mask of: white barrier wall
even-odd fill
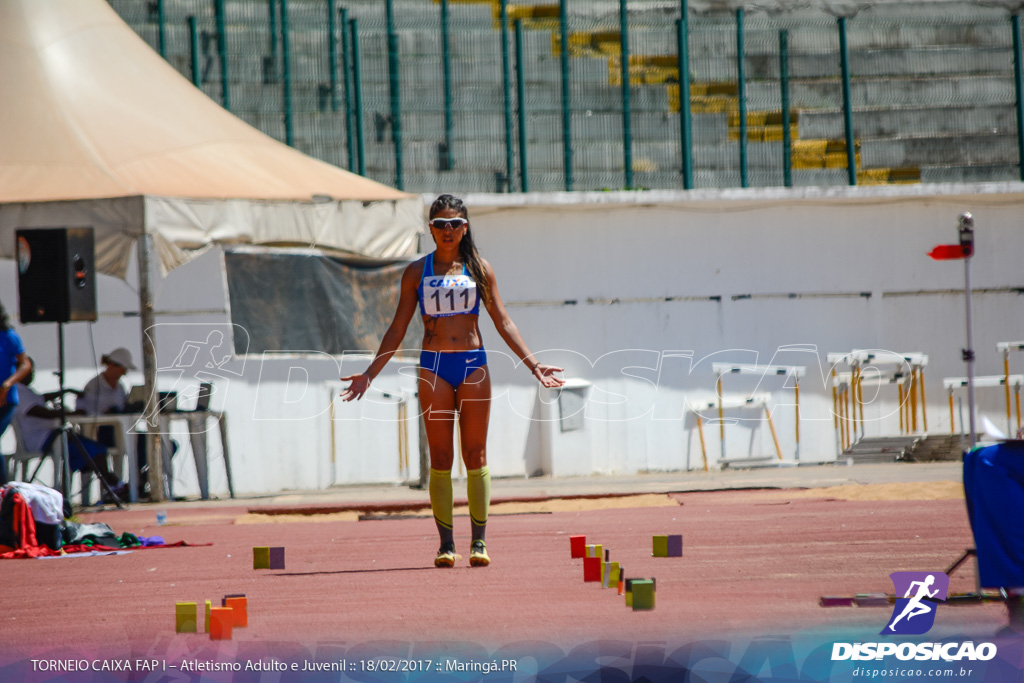
[[[542,360],[563,366],[574,388],[561,397],[540,388],[504,346],[486,315],[480,319],[494,380],[488,459],[495,476],[548,474],[559,476],[701,469],[705,452],[711,468],[720,460],[776,455],[773,437],[762,409],[727,409],[723,450],[716,410],[703,412],[704,449],[689,403],[715,401],[713,362],[806,366],[800,389],[800,460],[831,461],[837,455],[826,354],[868,348],[929,354],[926,385],[929,432],[950,433],[949,409],[941,378],[966,374],[959,353],[965,342],[962,262],[935,262],[925,255],[936,244],[956,242],[957,215],[968,209],[976,218],[976,255],[971,263],[978,375],[1003,374],[996,342],[1024,339],[1024,231],[1021,226],[1024,185],[1010,184],[873,188],[466,196],[476,242],[497,273],[500,294],[528,344]],[[214,250],[166,276],[157,288],[159,389],[189,392],[204,378],[216,384],[212,407],[227,412],[235,490],[255,493],[419,478],[414,366],[393,362],[375,383],[376,393],[359,403],[339,403],[340,376],[365,369],[366,357],[333,358],[320,354],[237,356],[218,366],[173,369],[190,341],[208,353],[210,329],[231,329],[220,253]],[[126,345],[142,367],[136,284],[102,277],[99,289],[100,321],[66,325],[68,386],[82,386],[95,372],[99,354]],[[794,391],[781,377],[726,376],[722,388],[727,397],[766,392],[780,448],[786,460],[797,457]],[[36,388],[52,390],[57,359],[55,325],[18,325],[15,264],[0,261],[0,297],[41,370]],[[875,397],[866,392],[866,435],[895,435],[899,429],[895,389],[883,386]],[[174,462],[176,492],[194,496],[199,490],[185,435],[175,427],[183,452]],[[1004,394],[999,390],[978,390],[980,412],[1005,429]],[[216,430],[210,439],[212,493],[227,493]],[[124,380],[129,385],[143,381],[138,371]],[[1022,355],[1010,370],[1024,371]]]

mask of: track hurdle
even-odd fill
[[[719,398],[719,413],[722,459],[725,460],[725,425],[723,419],[724,408],[721,404],[722,394],[722,379],[725,374],[756,375],[761,377],[774,376],[784,377],[784,383],[793,382],[795,413],[795,460],[799,462],[800,454],[800,422],[799,381],[806,373],[806,366],[760,365],[754,365],[719,363],[712,363],[712,369],[716,376],[716,392]]]
[[[901,353],[875,350],[855,349],[847,353],[830,353],[825,356],[832,369],[834,413],[845,416],[845,426],[840,419],[833,422],[836,429],[846,434],[840,436],[840,453],[865,435],[863,388],[865,384],[865,368],[872,368],[874,377],[867,377],[868,386],[893,384],[897,386],[900,414],[900,435],[924,433],[928,431],[924,371],[929,361],[928,355],[920,352]],[[837,364],[847,364],[850,369],[846,375],[844,388],[843,375],[836,370]],[[887,366],[897,366],[889,375]],[[920,430],[918,418],[920,413]]]
[[[900,435],[904,434],[909,418],[907,409],[910,380],[909,376],[898,373],[891,376],[878,376],[866,378],[862,374],[858,376],[853,372],[837,373],[833,367],[832,375],[834,428],[836,429],[837,457],[853,445],[857,438],[858,404],[863,411],[862,391],[864,386],[873,386],[896,385],[898,390]],[[862,412],[859,420],[861,427],[861,439],[864,435],[863,430],[864,418]]]
[[[695,415],[705,473],[709,469],[702,415],[703,411],[718,409],[721,429],[724,438],[724,410],[729,409],[750,408],[764,410],[770,429],[778,460],[782,461],[783,457],[769,407],[771,396],[767,393],[760,393],[749,396],[743,396],[739,395],[726,397],[719,395],[717,401],[687,401],[687,409]],[[724,458],[724,439],[722,445],[722,457],[719,462],[724,463],[730,462]]]
[[[1012,351],[1024,351],[1024,341],[1015,341],[1013,342],[1001,342],[997,343],[997,350],[1003,353],[1007,423],[1007,436],[1013,436],[1015,432],[1012,427],[1011,419],[1010,396],[1010,371],[1009,356]],[[1021,406],[1020,401],[1021,385],[1019,382],[1014,384],[1015,390],[1016,418],[1016,431],[1020,430],[1022,425],[1021,416]]]
[[[975,388],[1007,387],[1014,386],[1018,397],[1024,380],[1024,375],[992,375],[988,376],[977,376],[973,378],[973,384]],[[955,434],[953,413],[954,395],[955,390],[968,386],[968,377],[953,377],[943,379],[943,384],[948,392],[951,424],[951,434]],[[964,426],[961,418],[960,433],[964,434]],[[1005,436],[1012,438],[1014,434],[1010,433]]]

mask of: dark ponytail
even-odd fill
[[[462,259],[477,285],[477,289],[485,306],[490,304],[491,300],[490,283],[484,268],[482,260],[475,246],[470,225],[467,223],[465,232],[459,246],[459,252]],[[468,221],[468,211],[464,203],[461,199],[450,194],[441,194],[430,207],[429,216],[432,220],[437,214],[446,209],[452,210]]]

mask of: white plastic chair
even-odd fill
[[[8,467],[8,478],[12,480],[17,479],[16,472],[18,463],[22,464],[22,471],[20,481],[33,482],[38,474],[47,457],[53,458],[54,474],[54,482],[56,486],[58,474],[60,470],[52,446],[47,452],[33,451],[26,449],[18,420],[11,421],[11,428],[15,437],[16,449],[14,453],[6,456]],[[29,462],[35,459],[39,459],[39,463],[35,467],[30,478],[25,478]]]

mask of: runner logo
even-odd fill
[[[881,633],[883,635],[918,635],[926,633],[933,626],[938,602],[946,600],[949,583],[949,577],[943,572],[894,572],[890,574],[897,596],[903,594],[903,598],[897,598],[889,621]]]

